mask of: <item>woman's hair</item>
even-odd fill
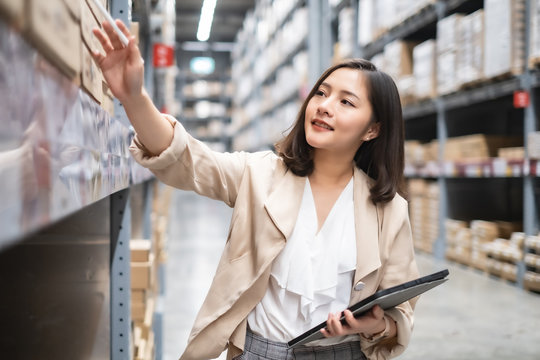
[[[303,103],[289,134],[276,145],[276,150],[287,166],[297,176],[309,176],[313,171],[313,148],[307,143],[305,131],[305,118],[307,105],[325,79],[337,69],[344,68],[359,70],[364,74],[368,96],[372,109],[372,121],[380,124],[379,136],[370,141],[364,142],[357,151],[354,157],[355,164],[375,181],[370,190],[372,203],[386,203],[393,199],[397,192],[406,198],[404,186],[404,128],[400,98],[396,85],[389,75],[379,70],[369,61],[362,59],[349,59],[335,65],[325,71],[318,80]]]

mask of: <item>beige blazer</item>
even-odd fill
[[[174,127],[174,137],[170,146],[157,157],[150,157],[136,136],[130,149],[137,162],[148,168],[164,183],[185,190],[192,190],[202,195],[222,201],[234,208],[227,241],[212,284],[193,326],[182,360],[217,358],[227,347],[229,359],[241,353],[244,345],[246,330],[246,317],[262,298],[267,288],[272,262],[284,247],[293,230],[299,209],[306,178],[296,176],[288,171],[281,159],[271,151],[252,153],[217,153],[188,135],[182,126],[173,119],[169,118]],[[415,260],[408,213],[408,203],[398,195],[388,204],[375,206],[369,199],[369,186],[371,179],[359,169],[354,170],[354,185],[355,223],[357,243],[357,264],[350,304],[357,302],[382,288],[386,288],[418,277]],[[371,343],[361,339],[362,350],[369,359],[386,359],[400,354],[409,343],[413,322],[414,300],[385,312],[397,322],[398,336],[390,342]],[[354,285],[361,282],[365,285],[361,291],[354,290]]]

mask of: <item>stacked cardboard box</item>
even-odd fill
[[[456,13],[438,21],[437,26],[437,38],[436,42],[437,46],[437,91],[439,95],[443,95],[457,91],[459,88],[458,78],[456,75],[457,71],[457,54],[459,37],[458,33],[463,15]]]
[[[484,245],[493,241],[499,236],[499,230],[497,222],[493,222],[478,220],[474,220],[470,222],[471,234],[471,247],[470,266],[474,267],[480,270],[487,270],[487,254]]]
[[[502,159],[511,160],[524,160],[525,156],[525,151],[524,147],[506,147],[504,148],[499,148],[497,157]]]
[[[382,69],[393,78],[396,83],[399,90],[401,99],[403,103],[408,103],[414,99],[414,89],[413,62],[413,48],[418,43],[400,40],[395,40],[385,45],[383,54],[384,58],[384,64]]]
[[[414,89],[415,97],[419,100],[436,97],[437,95],[437,67],[436,44],[436,40],[427,40],[414,47],[413,52],[413,71],[415,83]]]
[[[487,255],[486,265],[486,269],[490,274],[512,281],[517,281],[517,264],[522,261],[524,256],[523,247],[525,239],[525,234],[521,232],[516,232],[511,235],[509,240],[502,238],[498,238],[491,242],[484,244],[484,249]]]
[[[530,159],[536,159],[540,160],[540,131],[535,131],[537,132],[531,132],[527,134],[527,154]]]
[[[157,273],[155,256],[152,241],[148,239],[132,239],[130,242],[131,256],[131,314],[134,325],[134,333],[135,359],[147,360],[153,358],[151,349],[153,348],[153,320],[157,290]]]
[[[498,148],[511,147],[522,145],[523,141],[521,137],[500,136],[479,134],[475,134],[458,137],[449,138],[446,143],[444,154],[444,160],[452,161],[469,160],[482,160],[498,156]]]
[[[63,74],[86,92],[97,102],[101,104],[108,112],[112,113],[114,108],[112,104],[112,94],[104,82],[103,75],[91,55],[91,51],[103,51],[100,43],[91,31],[95,27],[99,28],[104,19],[92,0],[52,0],[48,1],[32,0],[22,1],[0,0],[0,16],[21,33],[45,59]],[[106,9],[107,5],[107,0],[99,0]]]
[[[525,0],[484,0],[485,22],[485,40],[484,73],[487,79],[502,76],[519,74],[523,71],[525,52],[525,39],[524,35],[525,23]]]
[[[537,236],[527,236],[525,240],[525,247],[527,251],[524,258],[525,264],[527,269],[524,278],[524,287],[529,290],[533,291],[540,292],[540,234]]]
[[[484,57],[484,11],[481,9],[473,13],[462,17],[460,21],[460,25],[458,31],[458,42],[456,62],[456,68],[460,70],[456,72],[458,85],[461,86],[471,84],[483,79]]]
[[[472,234],[467,222],[453,219],[448,219],[445,221],[446,241],[446,258],[450,260],[458,262],[465,265],[469,265],[471,257]]]
[[[436,181],[430,181],[422,179],[409,179],[410,205],[410,215],[413,238],[415,248],[428,253],[432,253],[434,244],[439,235],[438,217],[439,209],[439,188]]]
[[[529,66],[534,67],[540,65],[540,0],[530,0],[530,27],[529,32],[530,36],[529,49]]]

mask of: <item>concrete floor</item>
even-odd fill
[[[520,289],[514,285],[457,264],[435,259],[430,255],[418,252],[417,261],[422,275],[445,268],[450,270],[449,281],[422,296],[418,302],[415,314],[415,328],[410,345],[400,359],[474,360],[489,359],[527,360],[540,359],[540,296]],[[232,211],[222,203],[204,198],[192,193],[175,191],[171,211],[168,248],[169,258],[166,266],[165,293],[163,304],[164,323],[163,330],[163,360],[176,360],[183,353],[192,323],[209,287],[223,247]]]

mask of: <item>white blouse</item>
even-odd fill
[[[287,342],[327,319],[329,313],[341,311],[348,308],[356,263],[356,248],[353,197],[353,180],[351,179],[332,208],[318,234],[317,231],[318,221],[313,197],[309,181],[307,179],[297,221],[293,232],[284,249],[275,260],[272,266],[269,286],[263,299],[248,316],[248,323],[251,331],[272,341]],[[308,345],[327,345],[355,339],[358,336],[346,336],[338,338],[330,338],[312,342]]]

